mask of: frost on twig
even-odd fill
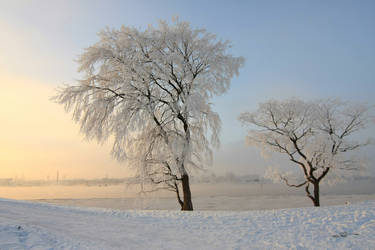
[[[281,180],[287,185],[293,187],[305,187],[307,196],[312,199],[315,205],[319,206],[319,184],[330,172],[333,180],[340,180],[344,175],[348,175],[352,171],[360,172],[364,169],[364,162],[351,153],[371,143],[371,139],[360,141],[354,140],[352,135],[370,125],[370,107],[362,104],[349,104],[336,100],[321,100],[310,102],[293,98],[285,101],[277,101],[273,100],[260,104],[256,112],[246,112],[241,114],[239,119],[243,124],[252,126],[246,138],[246,142],[259,148],[264,152],[278,152],[286,155],[289,159],[300,171],[304,177],[304,181],[292,183],[290,177],[273,172],[265,173],[271,178]],[[309,187],[310,183],[314,188],[314,194],[310,193]]]
[[[190,196],[190,189],[188,183],[188,172],[211,162],[212,156],[212,147],[218,147],[221,123],[218,114],[212,110],[212,106],[209,101],[212,96],[224,94],[228,89],[231,80],[238,72],[245,59],[228,54],[229,42],[217,40],[215,36],[202,29],[192,29],[188,23],[176,20],[172,26],[162,20],[157,28],[150,25],[145,31],[123,26],[119,29],[105,29],[99,33],[99,41],[85,50],[78,60],[79,70],[84,76],[75,86],[63,86],[53,99],[64,106],[66,111],[72,111],[74,121],[80,124],[80,130],[87,139],[94,139],[100,142],[113,138],[112,156],[121,161],[126,160],[129,166],[136,168],[139,178],[156,183],[163,182],[169,188],[176,190],[170,185],[169,176],[176,176],[182,180],[184,196]],[[171,170],[165,175],[166,162]],[[154,173],[161,176],[156,179]]]

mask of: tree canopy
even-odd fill
[[[176,191],[179,198],[177,181],[183,180],[184,196],[189,195],[190,190],[184,190],[184,180],[188,175],[188,170],[194,167],[200,167],[212,157],[211,146],[219,146],[220,117],[213,109],[209,101],[212,96],[222,94],[226,92],[234,75],[238,75],[238,71],[245,60],[241,57],[234,57],[227,52],[230,46],[229,42],[217,41],[216,37],[203,29],[192,29],[188,23],[177,21],[171,26],[161,20],[158,27],[149,26],[145,31],[124,26],[119,29],[106,29],[99,33],[100,41],[85,50],[78,60],[79,70],[84,76],[77,85],[60,87],[55,100],[64,106],[67,111],[73,111],[73,119],[81,125],[81,132],[89,139],[95,139],[100,143],[113,136],[114,141],[111,154],[118,160],[126,160],[137,170],[139,177],[157,184],[161,184]]]

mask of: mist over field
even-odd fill
[[[96,207],[125,210],[129,209],[166,210],[179,210],[175,200],[175,193],[163,190],[151,193],[141,193],[140,184],[128,184],[135,181],[130,178],[126,179],[105,179],[77,180],[66,180],[59,183],[42,181],[5,183],[0,179],[0,196],[4,198],[26,200],[73,206],[90,207]],[[237,176],[231,173],[221,176],[211,175],[192,178],[192,191],[194,195],[194,204],[197,210],[229,210],[239,211],[301,207],[307,207],[311,206],[302,189],[292,189],[281,183],[274,183],[257,175]],[[323,206],[334,205],[341,205],[368,200],[375,200],[375,177],[357,177],[335,185],[323,184],[321,189]]]

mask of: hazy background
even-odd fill
[[[56,87],[63,83],[72,83],[81,76],[76,72],[77,65],[74,60],[84,49],[97,41],[97,32],[106,27],[118,28],[122,25],[144,28],[149,24],[157,25],[159,19],[171,20],[173,16],[179,16],[181,20],[189,21],[196,28],[204,28],[217,35],[219,39],[232,41],[232,53],[237,56],[245,56],[246,62],[238,78],[233,79],[231,88],[227,94],[213,99],[214,109],[221,115],[223,126],[221,138],[222,148],[215,154],[214,165],[209,169],[220,175],[227,172],[262,175],[265,167],[276,164],[286,167],[288,162],[275,159],[265,162],[256,150],[244,146],[246,131],[236,119],[240,112],[256,109],[258,103],[273,98],[282,99],[294,96],[306,99],[337,97],[345,100],[366,102],[374,106],[375,80],[375,1],[201,1],[56,1],[44,0],[34,1],[0,0],[0,178],[41,179],[55,179],[58,171],[61,179],[82,178],[125,177],[131,174],[125,163],[117,163],[109,157],[110,145],[98,145],[94,142],[85,142],[79,134],[79,127],[72,122],[69,114],[64,113],[62,107],[49,101]],[[374,147],[370,147],[364,151],[369,157],[370,173],[375,174]],[[375,128],[362,134],[375,135]]]

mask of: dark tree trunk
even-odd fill
[[[187,211],[191,211],[193,210],[193,206],[191,196],[190,186],[189,181],[189,177],[187,174],[183,174],[185,175],[182,175],[182,180],[183,198],[183,205],[181,210]]]
[[[315,182],[314,185],[314,197],[313,202],[315,207],[319,207],[320,205],[320,197],[319,186],[319,182]]]
[[[319,184],[319,180],[315,180],[317,181],[311,181],[306,185],[305,190],[308,198],[309,197],[311,199],[315,207],[319,207],[320,205],[320,201]],[[314,191],[312,195],[309,190],[310,182],[313,185]]]

